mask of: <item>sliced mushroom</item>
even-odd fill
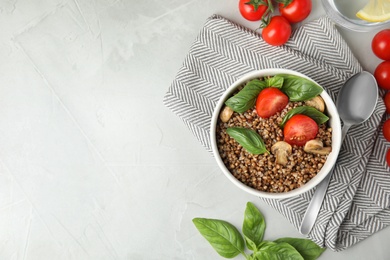
[[[282,141],[278,141],[271,147],[271,151],[276,157],[276,163],[281,165],[286,166],[287,162],[288,162],[287,158],[290,153],[291,155],[292,149],[291,145],[286,142]]]
[[[305,104],[308,106],[314,107],[315,108],[321,112],[324,112],[325,108],[325,104],[324,101],[321,96],[317,96],[309,100],[305,101]]]
[[[304,151],[308,153],[320,154],[321,155],[326,155],[330,153],[332,149],[331,147],[324,147],[322,141],[317,139],[314,139],[307,142],[306,143],[304,147]]]
[[[221,111],[220,116],[221,121],[225,123],[229,121],[229,120],[233,114],[234,112],[230,107],[226,106],[225,106],[223,110]]]

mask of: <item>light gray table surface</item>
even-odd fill
[[[218,14],[253,29],[259,25],[242,19],[237,8],[237,0],[146,1],[105,0],[0,0],[0,259],[219,259],[219,257],[195,228],[191,220],[195,217],[220,218],[229,221],[240,229],[246,202],[251,201],[264,213],[267,222],[266,239],[274,239],[287,236],[302,237],[285,218],[254,196],[243,193],[226,179],[209,153],[200,145],[180,119],[163,106],[162,100],[192,43],[207,18],[213,14]],[[327,250],[320,259],[390,259],[390,229],[386,229],[345,251],[337,253]],[[339,30],[365,69],[372,73],[379,61],[371,52],[370,43],[375,32],[361,33]],[[313,10],[307,21],[321,17],[324,12],[318,0],[313,0]]]

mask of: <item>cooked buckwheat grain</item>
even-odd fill
[[[276,193],[286,192],[297,188],[303,185],[312,179],[320,171],[326,160],[327,156],[323,155],[312,154],[304,152],[303,147],[293,145],[291,154],[288,158],[288,162],[286,166],[276,164],[274,155],[270,153],[255,155],[248,152],[237,142],[226,133],[227,127],[241,127],[250,128],[256,130],[263,139],[268,151],[271,151],[272,144],[283,140],[283,131],[279,126],[285,114],[294,107],[303,106],[303,102],[289,102],[286,108],[267,119],[261,118],[257,115],[255,107],[242,114],[234,113],[228,122],[224,123],[222,121],[218,121],[216,134],[217,138],[219,153],[224,163],[234,177],[249,186],[261,191]],[[326,124],[321,124],[316,138],[321,139],[325,146],[331,146],[332,133],[331,128],[328,128]]]

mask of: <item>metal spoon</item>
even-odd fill
[[[378,97],[378,89],[376,81],[371,73],[363,71],[353,76],[349,79],[346,82],[342,87],[337,97],[336,105],[339,115],[344,124],[342,130],[342,142],[344,139],[346,134],[351,126],[360,124],[369,119],[375,109]],[[309,234],[316,220],[332,175],[334,167],[333,168],[322,182],[318,185],[309,205],[303,218],[300,228],[300,233],[305,235]]]

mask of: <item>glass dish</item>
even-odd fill
[[[390,20],[383,22],[368,22],[360,19],[356,17],[356,13],[365,6],[368,2],[368,0],[322,0],[322,4],[324,8],[326,13],[334,22],[340,26],[354,31],[363,32],[367,32],[387,26],[390,26]]]

